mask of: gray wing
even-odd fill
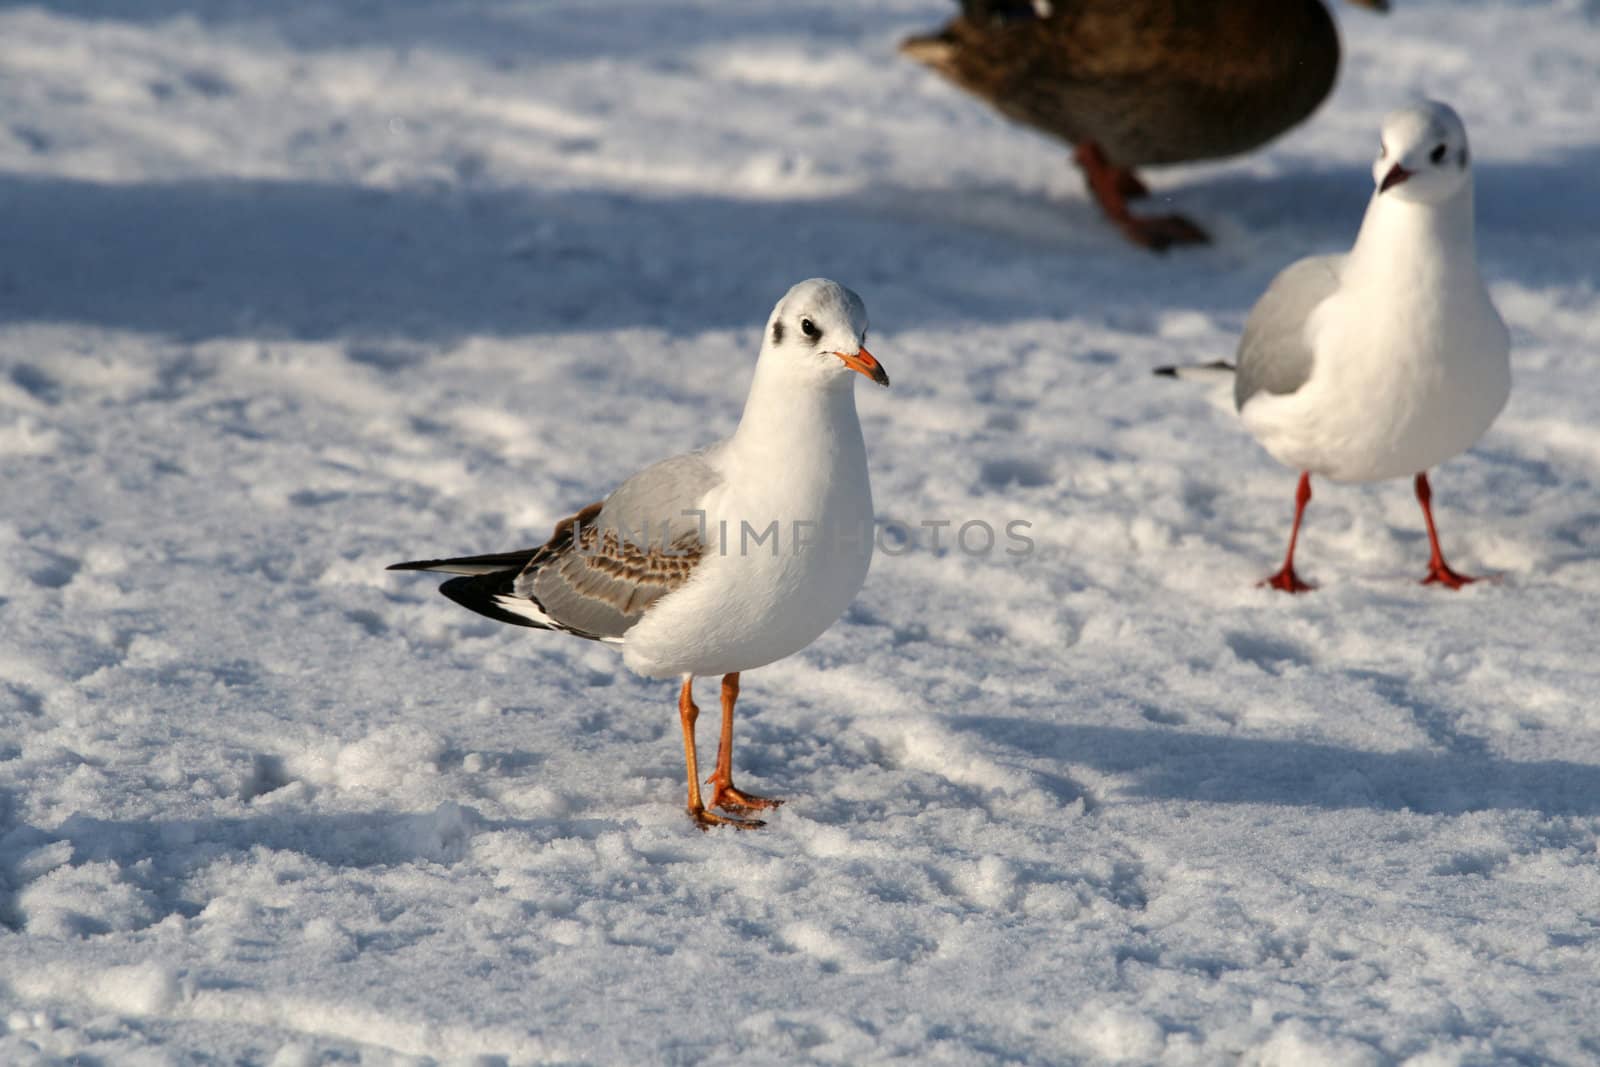
[[[690,513],[721,479],[709,462],[710,450],[671,458],[637,473],[601,503],[593,504],[558,523],[550,539],[538,548],[480,556],[407,562],[390,566],[391,570],[429,570],[461,575],[442,584],[440,592],[463,606],[502,622],[563,631],[595,640],[616,641],[637,623],[651,604],[689,579],[704,551],[701,520]]]
[[[1318,256],[1300,260],[1280,272],[1250,312],[1236,356],[1235,403],[1239,409],[1259,391],[1280,395],[1296,392],[1311,376],[1314,354],[1306,337],[1305,326],[1313,310],[1338,288],[1345,255]]]
[[[502,609],[516,610],[515,600],[527,600],[559,628],[601,639],[617,639],[634,625],[656,600],[688,581],[704,550],[702,520],[691,513],[708,491],[722,480],[701,451],[667,459],[632,476],[602,503],[572,517],[527,564],[497,601]]]

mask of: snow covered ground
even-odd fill
[[[943,0],[221,1],[0,5],[0,1061],[9,1064],[763,1063],[1576,1064],[1600,1059],[1600,390],[1599,7],[1591,1],[1400,0],[1389,18],[1339,7],[1348,53],[1337,92],[1313,122],[1250,159],[1153,173],[1157,194],[1213,230],[1215,246],[1156,258],[1125,245],[1095,216],[1062,147],[1014,128],[893,53],[896,40],[947,15]],[[766,313],[791,282],[821,273],[863,294],[893,390],[859,390],[882,518],[1032,523],[1038,550],[1023,560],[931,548],[879,559],[851,613],[804,655],[746,676],[737,759],[742,785],[791,798],[763,833],[697,833],[684,817],[673,686],[630,677],[609,649],[478,619],[387,562],[527,545],[643,463],[732,430]],[[1455,565],[1504,575],[1456,594],[1417,587],[1427,549],[1410,486],[1318,487],[1301,551],[1317,594],[1293,599],[1254,588],[1282,553],[1295,481],[1247,439],[1218,390],[1151,379],[1154,365],[1228,356],[1251,300],[1290,258],[1348,245],[1370,189],[1367,169],[1381,114],[1419,90],[1455,103],[1475,138],[1483,268],[1515,339],[1512,403],[1482,444],[1434,477],[1442,535]]]

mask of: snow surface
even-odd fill
[[[1388,19],[1339,6],[1348,52],[1338,91],[1313,122],[1247,160],[1152,173],[1157,199],[1211,227],[1215,245],[1156,258],[1126,245],[1095,216],[1062,147],[1014,128],[894,53],[896,39],[948,15],[943,0],[201,2],[68,0],[0,7],[0,1056],[4,1064],[774,1063],[1550,1064],[1600,1059],[1600,423],[1599,7],[1591,1],[1400,0]],[[643,463],[732,430],[767,310],[792,281],[833,275],[865,296],[893,390],[859,390],[882,518],[1031,523],[1038,550],[1023,560],[931,547],[879,559],[850,614],[803,655],[746,676],[736,763],[744,786],[791,798],[763,833],[699,833],[685,820],[673,686],[629,677],[611,649],[477,619],[389,561],[527,545]],[[1457,593],[1418,587],[1427,545],[1408,484],[1318,488],[1301,548],[1308,598],[1256,590],[1283,550],[1295,481],[1248,440],[1219,390],[1150,378],[1154,365],[1228,356],[1251,301],[1289,259],[1348,246],[1364,206],[1378,119],[1417,91],[1453,102],[1475,141],[1483,270],[1514,335],[1514,397],[1480,447],[1435,474],[1436,504],[1452,563],[1504,577]]]

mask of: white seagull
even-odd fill
[[[1250,313],[1237,354],[1235,402],[1244,424],[1276,460],[1301,472],[1287,553],[1282,568],[1262,583],[1292,593],[1313,589],[1294,573],[1294,550],[1313,472],[1339,482],[1366,482],[1413,475],[1432,552],[1424,584],[1441,583],[1453,589],[1475,580],[1451,570],[1443,556],[1433,520],[1427,470],[1473,446],[1505,405],[1510,389],[1509,335],[1482,282],[1475,256],[1473,180],[1465,127],[1453,108],[1426,100],[1387,116],[1373,173],[1376,188],[1350,253],[1301,259],[1280,273]]]
[[[804,649],[839,617],[865,582],[874,543],[873,512],[865,447],[854,401],[853,371],[887,387],[888,375],[864,345],[868,324],[864,304],[854,292],[828,279],[811,279],[793,286],[771,313],[740,424],[731,438],[663,461],[636,473],[606,498],[561,521],[544,546],[501,554],[394,564],[390,570],[430,570],[463,575],[443,583],[440,591],[463,606],[495,619],[621,645],[625,665],[646,677],[680,677],[679,709],[688,775],[688,813],[698,826],[761,827],[760,820],[714,813],[709,807],[742,814],[782,803],[735,789],[732,779],[732,727],[740,674]],[[721,674],[722,730],[708,804],[702,802],[697,766],[693,677]]]

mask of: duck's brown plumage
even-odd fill
[[[1013,119],[1080,146],[1079,158],[1104,206],[1107,185],[1125,196],[1141,193],[1129,168],[1232,156],[1260,145],[1306,118],[1331,90],[1339,62],[1339,40],[1332,18],[1320,0],[1055,0],[1035,6],[1023,0],[966,0],[962,13],[938,33],[907,39],[902,50]],[[1113,173],[1096,176],[1094,168],[1102,164]],[[1367,6],[1383,6],[1374,0],[1355,0]]]

